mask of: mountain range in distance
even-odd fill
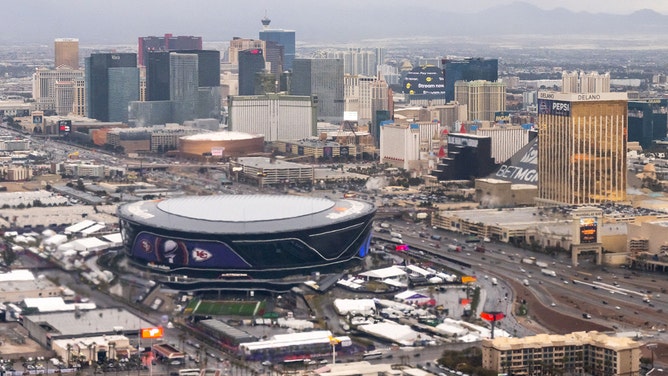
[[[668,34],[668,16],[649,10],[641,10],[625,15],[601,13],[576,12],[561,8],[547,10],[522,2],[496,6],[482,11],[467,13],[428,9],[406,2],[404,6],[375,7],[371,9],[351,8],[337,2],[324,2],[316,7],[304,7],[297,12],[294,8],[284,7],[269,10],[272,27],[296,30],[296,41],[304,43],[353,43],[365,40],[379,40],[427,37],[434,38],[466,36],[470,37],[527,35],[560,37],[566,35],[587,38],[598,36],[622,37],[634,35],[662,38]],[[205,11],[183,12],[168,7],[158,8],[150,16],[140,10],[124,11],[111,8],[106,12],[96,12],[95,17],[87,16],[92,7],[81,1],[82,9],[70,8],[66,19],[58,16],[57,2],[44,2],[42,11],[31,10],[29,23],[24,17],[5,17],[0,43],[6,44],[37,43],[51,44],[53,39],[59,37],[77,37],[83,43],[136,43],[138,36],[171,34],[202,36],[205,41],[228,41],[234,37],[257,38],[264,10],[247,9],[244,13],[225,8],[225,2],[212,2]]]

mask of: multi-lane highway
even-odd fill
[[[485,308],[507,312],[509,304],[502,295],[500,302],[494,295],[495,290],[509,292],[509,298],[523,300],[529,293],[543,306],[553,311],[570,316],[575,320],[587,320],[592,323],[615,330],[640,331],[645,335],[661,337],[668,324],[665,313],[668,309],[668,300],[664,295],[668,275],[610,267],[606,268],[584,261],[577,267],[570,267],[570,255],[564,254],[554,256],[532,252],[502,243],[483,243],[486,249],[484,253],[474,251],[474,245],[466,244],[464,235],[423,227],[416,229],[415,224],[398,221],[389,221],[393,231],[403,234],[403,241],[417,251],[416,256],[428,257],[443,255],[470,265],[470,269],[457,264],[450,265],[461,271],[476,275],[479,281],[490,291]],[[441,235],[440,241],[424,237],[425,233]],[[553,270],[556,276],[545,275],[540,271],[544,268]],[[449,249],[449,245],[462,246],[462,252],[454,252]],[[522,259],[534,257],[533,265],[522,263]],[[498,286],[492,286],[488,279],[494,277],[500,282]],[[529,286],[524,286],[525,279]]]

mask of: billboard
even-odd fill
[[[35,124],[42,124],[43,122],[43,115],[33,115],[32,118],[32,123]]]
[[[71,126],[72,124],[71,120],[59,120],[57,124],[59,134],[64,134],[64,135],[68,134],[71,130]]]
[[[566,101],[553,100],[545,99],[538,99],[538,114],[561,116],[570,116],[570,109],[571,103]]]
[[[445,81],[441,69],[435,66],[422,66],[414,68],[406,74],[403,81],[402,90],[403,93],[413,95],[425,94],[437,97],[445,97]]]
[[[538,179],[537,168],[538,142],[537,138],[528,143],[507,161],[502,164],[495,172],[487,177],[511,182],[514,184],[537,184]]]
[[[505,318],[505,314],[501,312],[481,312],[480,317],[484,320],[492,322],[493,321],[498,321],[504,318]]]
[[[500,123],[505,123],[510,124],[511,122],[511,117],[510,112],[506,111],[499,111],[495,112],[495,122]]]
[[[468,283],[472,283],[477,281],[477,278],[474,276],[466,276],[466,275],[461,277],[461,282],[465,284]]]
[[[344,116],[343,120],[346,121],[358,121],[358,113],[355,111],[344,111]]]
[[[141,328],[140,337],[143,339],[153,339],[162,338],[164,334],[164,329],[161,327],[152,327],[150,328]]]
[[[132,250],[132,256],[153,263],[163,265],[168,269],[184,266],[207,268],[213,267],[226,268],[249,269],[250,265],[242,259],[224,242],[208,240],[184,239],[173,237],[167,237],[147,232],[141,232],[135,238]]]
[[[580,243],[586,244],[587,243],[597,243],[597,217],[584,217],[580,219]]]

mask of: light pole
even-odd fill
[[[340,343],[341,341],[335,337],[330,335],[329,340],[332,347],[332,364],[335,364],[336,358],[336,345]]]

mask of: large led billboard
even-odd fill
[[[435,97],[444,97],[445,93],[445,83],[442,70],[435,66],[421,66],[413,69],[407,73],[403,81],[402,91],[404,94],[417,95],[421,94],[432,95]]]
[[[597,243],[597,219],[594,217],[584,217],[580,219],[580,243]]]

